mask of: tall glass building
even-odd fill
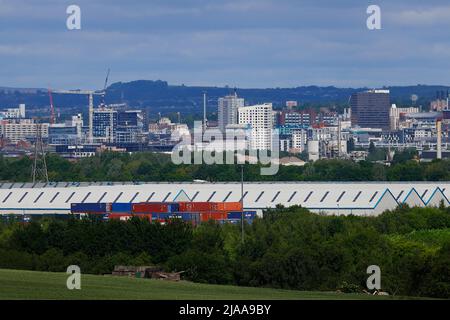
[[[379,128],[385,130],[390,130],[390,110],[391,106],[390,101],[390,94],[389,90],[369,90],[369,91],[354,93],[351,97],[350,101],[351,111],[351,120],[352,126],[358,126],[364,128]]]

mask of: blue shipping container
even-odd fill
[[[168,204],[168,212],[178,212],[179,210],[179,203],[172,203]]]
[[[184,221],[188,221],[199,222],[200,220],[200,213],[194,213],[178,212],[174,212],[172,213],[152,213],[152,220],[156,220],[159,219],[163,220],[174,219],[181,219]]]
[[[163,219],[165,220],[169,218],[170,214],[168,213],[152,213],[152,220]]]
[[[245,219],[254,219],[256,216],[256,211],[245,211],[243,212]],[[228,219],[241,219],[241,212],[229,212],[227,215]]]
[[[74,213],[106,213],[111,211],[111,204],[109,203],[71,203],[71,212]]]
[[[111,208],[111,212],[116,213],[131,213],[132,211],[132,203],[112,203]]]

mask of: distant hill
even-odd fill
[[[200,112],[202,107],[202,93],[207,91],[208,99],[208,110],[215,111],[218,97],[234,93],[234,88],[226,87],[205,87],[178,85],[169,85],[166,81],[138,80],[129,82],[118,82],[111,85],[107,88],[106,103],[113,103],[127,102],[129,106],[148,109],[154,112]],[[282,106],[288,100],[297,100],[301,105],[312,106],[328,106],[332,105],[343,106],[347,105],[351,94],[358,91],[367,90],[367,88],[339,88],[332,86],[325,87],[313,86],[300,86],[302,87],[288,88],[237,89],[238,95],[244,98],[248,104],[271,102],[276,106]],[[19,88],[12,88],[0,87],[0,108],[18,105],[20,103],[25,103],[30,108],[40,109],[49,106],[49,101],[47,89]],[[410,97],[413,93],[419,96],[418,105],[428,106],[430,100],[435,99],[437,90],[447,92],[450,88],[446,86],[422,85],[414,86],[401,86],[385,87],[391,90],[391,101],[400,105],[411,105]],[[84,110],[87,104],[87,97],[76,95],[66,95],[54,94],[54,102],[57,108],[63,109],[67,108]],[[94,103],[99,103],[98,96]]]

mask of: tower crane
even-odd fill
[[[89,126],[88,139],[89,143],[93,143],[93,110],[94,112],[93,97],[95,95],[103,95],[103,91],[85,90],[54,90],[53,93],[62,94],[71,94],[88,95],[89,99]]]
[[[105,104],[105,98],[107,86],[110,72],[110,69],[108,68],[107,74],[106,76],[104,85],[101,97],[101,105],[104,106]]]
[[[53,101],[52,92],[50,88],[48,88],[48,92],[50,101],[50,124],[54,124],[55,122],[55,113]]]
[[[89,143],[93,143],[93,117],[94,109],[93,96],[98,94],[101,98],[101,107],[105,107],[104,100],[106,93],[106,89],[110,73],[110,69],[108,67],[107,75],[105,81],[103,90],[54,90],[53,93],[64,94],[75,94],[88,95],[89,99],[89,126],[88,139]],[[111,119],[111,131],[113,124]]]

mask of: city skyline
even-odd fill
[[[0,77],[0,86],[12,87],[101,88],[107,68],[112,69],[110,82],[144,79],[163,79],[172,84],[229,86],[245,88],[290,87],[309,85],[348,87],[377,87],[394,85],[435,84],[448,85],[447,71],[450,67],[450,51],[446,39],[450,34],[446,17],[450,11],[450,4],[436,0],[423,4],[418,1],[377,1],[381,9],[382,30],[368,30],[366,24],[368,2],[352,1],[337,5],[331,1],[252,1],[243,3],[238,1],[210,2],[201,0],[183,1],[153,1],[145,3],[130,0],[125,7],[120,1],[76,1],[81,9],[81,30],[66,30],[66,7],[73,3],[49,0],[37,2],[2,0],[0,4],[0,58],[3,62]]]

